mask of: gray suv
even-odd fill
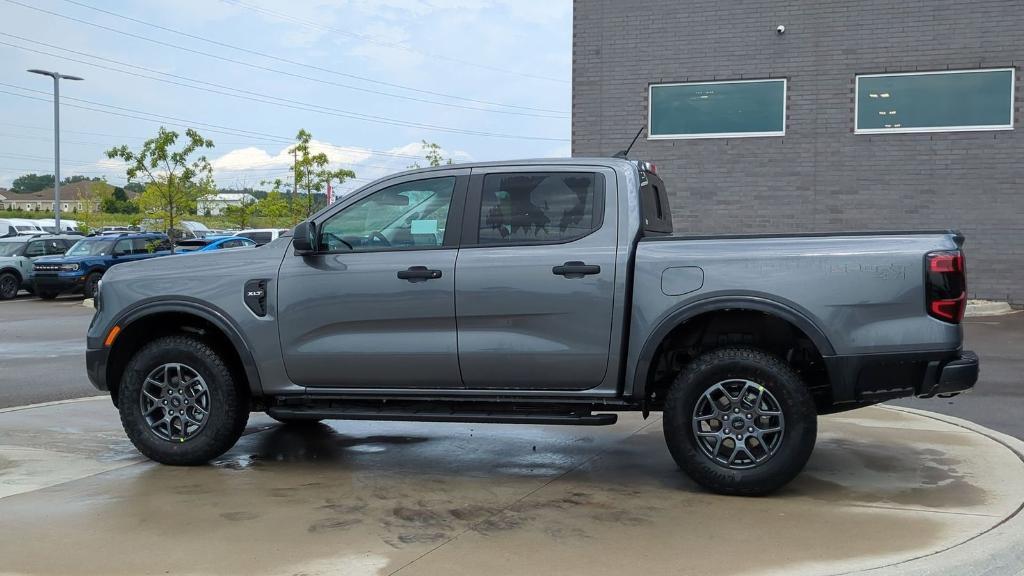
[[[961,349],[966,289],[961,234],[944,230],[861,233],[692,236],[674,233],[666,186],[650,164],[615,158],[572,159],[447,166],[411,171],[378,180],[323,210],[260,250],[216,252],[118,265],[104,276],[87,342],[87,369],[94,386],[111,394],[129,438],[143,454],[165,464],[196,465],[220,455],[237,441],[251,411],[262,411],[284,423],[353,419],[596,425],[614,424],[619,411],[660,412],[671,455],[685,472],[711,490],[732,494],[764,494],[780,487],[800,472],[814,447],[818,415],[858,408],[896,397],[950,395],[972,388],[978,376],[978,357]]]
[[[35,236],[20,236],[0,238],[0,300],[8,300],[14,298],[21,289],[32,290],[33,266],[34,262],[38,257],[64,254],[81,237],[58,235],[37,235]]]

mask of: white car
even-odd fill
[[[16,218],[11,218],[7,219],[0,219],[0,237],[6,237],[24,235],[44,234],[48,232],[41,227],[33,220]]]
[[[60,231],[57,230],[56,221],[55,219],[36,219],[32,221],[41,228],[48,232],[53,233],[76,232],[79,228],[79,223],[76,221],[62,218],[61,220]]]
[[[292,233],[290,229],[247,229],[235,233],[234,236],[246,237],[256,242],[258,247],[275,240],[284,235]]]

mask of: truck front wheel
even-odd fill
[[[158,338],[141,348],[129,361],[121,380],[118,406],[124,430],[137,449],[151,460],[170,465],[199,465],[221,455],[233,446],[242,434],[249,415],[249,399],[247,393],[236,384],[224,360],[216,350],[200,339],[185,334]]]
[[[817,427],[815,406],[809,391],[800,378],[789,366],[774,356],[754,348],[732,347],[706,352],[686,366],[672,385],[665,402],[663,424],[668,447],[677,464],[696,482],[717,493],[733,495],[763,495],[778,489],[794,478],[804,467],[814,447]]]

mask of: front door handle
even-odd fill
[[[398,271],[396,276],[400,279],[407,280],[410,282],[420,282],[432,279],[437,279],[442,277],[442,270],[429,269],[424,266],[412,266],[405,270]]]
[[[582,278],[587,275],[599,274],[601,270],[600,266],[596,265],[588,265],[580,261],[569,261],[560,266],[553,266],[552,273],[556,275],[560,275],[566,278]]]

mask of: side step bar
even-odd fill
[[[492,410],[470,409],[448,405],[407,407],[373,406],[341,406],[336,405],[285,405],[268,407],[266,411],[269,415],[286,419],[322,419],[438,422],[489,423],[596,426],[614,424],[617,420],[617,414],[595,414],[588,412],[563,412],[531,410]]]

